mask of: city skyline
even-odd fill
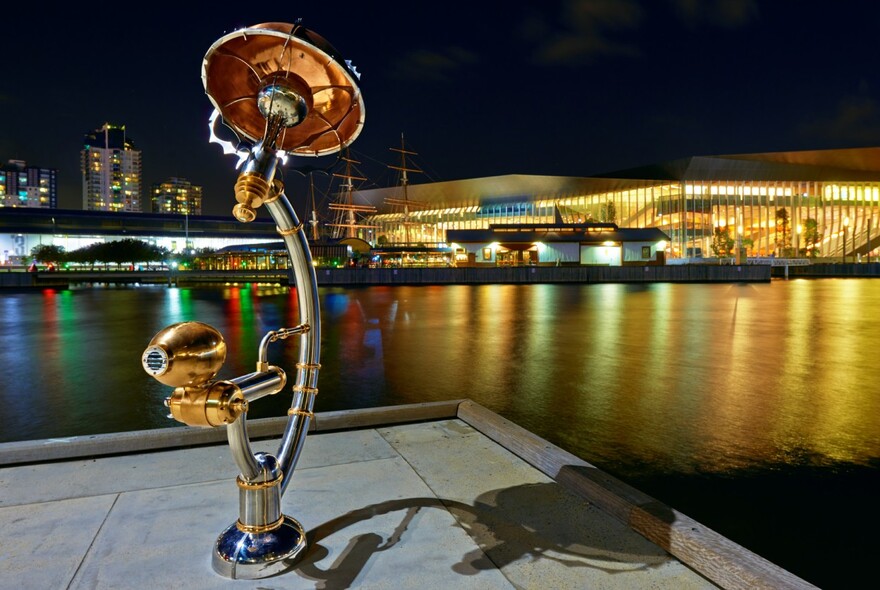
[[[204,215],[228,215],[234,202],[235,159],[207,140],[210,103],[200,80],[201,61],[210,46],[226,32],[267,21],[296,22],[326,38],[359,71],[366,112],[364,131],[351,146],[371,189],[395,184],[390,165],[403,134],[425,170],[410,180],[415,183],[512,174],[586,176],[696,155],[831,149],[880,145],[880,106],[872,36],[877,8],[846,1],[832,10],[788,2],[721,1],[696,3],[684,0],[657,2],[580,0],[537,6],[515,2],[502,12],[487,3],[446,3],[438,14],[389,2],[380,10],[358,5],[348,8],[317,6],[283,16],[245,9],[233,15],[190,13],[178,6],[171,20],[158,8],[132,22],[105,12],[50,13],[40,23],[47,35],[34,35],[26,26],[10,27],[1,42],[11,72],[0,85],[0,158],[24,160],[31,165],[58,169],[59,208],[80,208],[82,200],[79,154],[84,134],[104,124],[123,125],[144,157],[143,201],[149,186],[175,176],[204,187]],[[299,159],[284,173],[290,199],[301,208],[308,188],[304,178],[290,168],[303,165],[331,165],[334,159]],[[316,176],[318,191],[330,185],[328,176]],[[120,32],[101,36],[94,31]]]

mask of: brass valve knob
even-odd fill
[[[277,178],[270,183],[259,173],[241,173],[235,184],[235,197],[238,202],[233,208],[233,216],[242,223],[248,223],[256,219],[256,209],[264,204],[269,203],[277,199],[283,190],[283,184]]]

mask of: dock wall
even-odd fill
[[[608,266],[516,267],[398,268],[373,269],[369,268],[316,268],[316,278],[319,286],[484,284],[686,282],[694,283],[767,282],[771,281],[771,267],[760,265],[693,265],[609,267]],[[290,272],[280,271],[131,271],[42,271],[38,272],[0,272],[0,288],[65,288],[71,285],[87,283],[142,284],[165,284],[179,286],[197,286],[201,284],[244,283],[291,283]]]
[[[712,265],[694,265],[660,266],[612,266],[550,266],[512,267],[416,268],[363,269],[355,268],[329,269],[317,269],[317,281],[319,285],[470,284],[584,283],[702,282],[770,282],[770,267],[753,265],[728,266]]]

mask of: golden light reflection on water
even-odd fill
[[[672,284],[630,285],[503,285],[321,289],[322,345],[317,411],[470,398],[579,455],[600,464],[681,472],[718,472],[772,464],[823,464],[841,460],[864,464],[880,458],[880,397],[877,393],[880,371],[875,358],[880,342],[880,281],[850,280],[795,281],[748,285]],[[0,388],[0,400],[11,412],[9,423],[27,425],[23,430],[3,429],[4,441],[171,426],[160,403],[168,392],[143,373],[137,362],[144,347],[155,332],[174,322],[195,319],[216,326],[229,342],[230,356],[221,378],[252,371],[259,341],[267,331],[297,322],[295,289],[238,285],[212,289],[83,290],[7,296],[0,303],[0,358],[8,372]],[[270,361],[292,372],[298,355],[296,338],[270,347]],[[283,415],[291,400],[286,392],[260,403],[254,417]],[[27,383],[31,404],[18,404],[21,383]],[[119,400],[113,405],[95,403],[107,399]]]
[[[800,295],[800,302],[812,302],[811,308],[799,311],[811,320],[803,323],[803,333],[796,343],[803,359],[800,374],[802,380],[791,386],[802,399],[808,395],[812,403],[802,424],[789,424],[791,432],[799,428],[812,443],[816,451],[827,457],[850,461],[860,461],[864,452],[876,456],[880,445],[876,420],[880,409],[877,392],[876,352],[880,343],[876,310],[880,304],[880,294],[870,288],[870,283],[862,280],[848,281],[836,280],[821,283],[818,298],[815,286],[801,281],[792,292]],[[830,298],[839,301],[839,305],[829,309],[816,303]],[[865,437],[872,430],[875,436]]]
[[[383,305],[395,305],[396,316],[386,315],[382,333],[386,366],[394,404],[470,397],[579,454],[610,462],[650,463],[681,472],[729,470],[777,462],[869,461],[880,453],[874,434],[878,427],[877,399],[865,385],[877,380],[877,369],[867,363],[865,375],[854,366],[835,361],[842,352],[865,365],[865,352],[877,348],[875,320],[849,331],[839,329],[840,323],[853,321],[851,311],[826,309],[840,299],[867,306],[879,295],[857,288],[843,293],[837,285],[791,283],[767,285],[505,285],[394,289]],[[372,301],[370,290],[357,290],[352,300]]]

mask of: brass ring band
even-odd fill
[[[305,417],[309,419],[314,418],[314,413],[310,411],[299,409],[301,408],[292,408],[288,410],[287,414],[290,416],[296,415]]]
[[[276,229],[279,234],[283,236],[288,236],[296,234],[303,227],[303,223],[301,223],[296,226],[292,228],[286,229],[282,229],[276,226]]]
[[[278,477],[272,480],[267,481],[249,482],[242,479],[241,476],[237,477],[236,482],[239,488],[250,490],[255,490],[266,489],[280,485],[280,484],[283,479],[283,473],[279,473]]]
[[[279,198],[284,192],[284,187],[283,182],[276,178],[273,181],[269,187],[268,193],[265,199],[264,198],[264,203],[269,203],[273,202]]]
[[[302,385],[296,385],[292,388],[294,392],[306,393],[307,394],[317,395],[319,389],[315,387],[309,387]]]
[[[304,369],[317,370],[321,368],[321,363],[303,363],[299,362],[295,364],[297,369]]]
[[[236,528],[240,531],[246,533],[260,533],[269,532],[277,529],[282,525],[284,518],[283,514],[277,521],[264,525],[248,525],[244,524],[239,520],[236,521]]]

